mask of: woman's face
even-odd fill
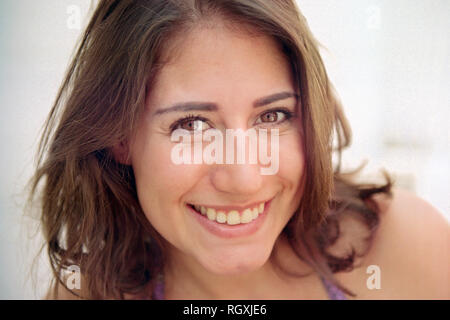
[[[257,37],[234,32],[224,28],[200,29],[185,36],[175,56],[161,71],[156,82],[149,92],[146,114],[141,120],[138,130],[130,145],[132,166],[134,170],[139,200],[144,212],[152,225],[170,244],[171,254],[187,257],[208,271],[217,274],[234,274],[255,270],[267,261],[277,238],[297,207],[301,197],[300,183],[304,168],[304,159],[301,146],[300,121],[297,115],[297,100],[294,95],[272,96],[278,93],[296,93],[289,65],[273,40],[267,37]],[[274,174],[262,175],[260,169],[264,165],[246,160],[244,164],[235,162],[229,164],[174,164],[172,150],[179,143],[171,141],[171,134],[176,129],[186,129],[185,134],[203,133],[211,128],[220,130],[223,134],[225,151],[225,129],[278,129],[278,140],[268,145],[278,144],[279,162],[278,170]],[[261,99],[270,96],[275,99]]]

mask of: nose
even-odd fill
[[[218,191],[234,195],[237,197],[242,196],[251,196],[259,193],[262,187],[263,179],[261,175],[259,165],[257,164],[222,164],[214,167],[210,175],[211,181],[213,185]]]

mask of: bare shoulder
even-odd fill
[[[69,290],[68,288],[61,283],[57,283],[57,290],[58,291],[54,292],[53,288],[49,288],[43,300],[84,300],[89,296],[87,288],[87,283],[85,278],[81,274],[80,279],[80,284],[79,289],[75,287]],[[143,299],[141,295],[134,294],[124,293],[124,300],[139,300]],[[113,300],[116,298],[110,297],[104,297],[101,299],[108,300]],[[65,277],[65,283],[70,285],[70,281]]]
[[[73,289],[74,290],[69,290],[64,286],[60,283],[58,283],[57,286],[57,291],[53,293],[53,288],[50,288],[44,298],[46,300],[81,300],[81,290]]]
[[[361,266],[348,274],[340,274],[336,277],[351,289],[362,299],[450,299],[450,228],[449,221],[435,208],[431,204],[410,192],[394,188],[392,198],[388,199],[381,195],[373,199],[382,209],[380,216],[380,223],[371,248],[362,261]],[[375,288],[369,289],[367,283],[368,278],[372,275],[371,270],[378,270],[379,282],[379,289]]]
[[[46,300],[81,300],[87,296],[87,283],[85,277],[82,275],[77,276],[68,274],[63,276],[62,282],[58,281],[56,290],[57,291],[53,290],[53,285],[49,288],[45,297],[43,298]],[[53,280],[57,282],[57,279]]]

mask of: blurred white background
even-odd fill
[[[450,181],[450,132],[449,128],[450,110],[450,75],[449,60],[450,0],[298,0],[299,5],[317,39],[327,48],[321,51],[331,79],[340,95],[353,130],[353,145],[344,155],[345,165],[355,168],[363,159],[368,159],[367,176],[376,173],[377,168],[384,168],[393,173],[399,186],[413,191],[431,203],[448,217],[450,216],[450,195],[448,185]],[[45,256],[38,261],[39,269],[37,287],[33,288],[29,270],[40,241],[39,237],[31,238],[32,232],[27,228],[28,220],[23,218],[24,187],[33,170],[33,160],[41,127],[50,109],[81,30],[87,21],[87,14],[92,2],[88,0],[1,0],[0,5],[0,139],[0,278],[0,299],[38,299],[45,293],[49,270]]]

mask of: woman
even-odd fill
[[[333,132],[337,138],[337,156],[350,142],[349,128],[325,71],[315,40],[293,1],[237,0],[209,1],[205,0],[127,1],[100,1],[86,30],[46,124],[40,148],[38,169],[34,178],[32,194],[42,193],[42,223],[55,280],[48,298],[132,299],[329,299],[448,298],[448,223],[434,208],[409,193],[393,190],[388,175],[386,185],[355,184],[353,175],[340,172],[340,166],[332,166]],[[261,175],[262,161],[238,163],[174,162],[174,131],[195,140],[181,143],[182,149],[197,143],[195,137],[211,130],[224,133],[229,129],[254,130],[259,138],[263,131],[276,138],[267,145],[277,147],[278,167],[272,174]],[[79,291],[68,288],[64,270],[73,265],[80,266],[82,281]]]

